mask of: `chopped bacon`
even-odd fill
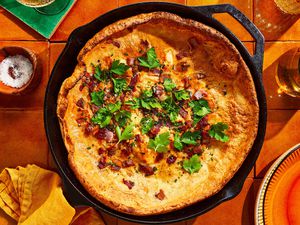
[[[185,62],[181,62],[177,64],[175,68],[176,71],[181,72],[185,72],[189,69],[187,68],[191,66]]]
[[[174,143],[174,141],[170,141],[170,150],[175,150]]]
[[[177,55],[176,53],[176,58],[177,60],[181,60],[183,58],[188,56],[189,55],[188,52],[184,51],[180,51]]]
[[[111,142],[113,140],[114,134],[114,133],[106,128],[100,128],[95,135],[96,138],[100,140],[106,140],[107,142]]]
[[[202,149],[201,146],[196,146],[195,148],[194,146],[193,153],[196,154],[201,154],[202,153]]]
[[[156,68],[151,70],[153,74],[158,75],[160,75],[162,71],[160,69]]]
[[[151,167],[147,165],[145,165],[139,164],[139,171],[144,173],[146,175],[144,176],[149,176],[154,174],[154,169]]]
[[[95,81],[91,80],[88,84],[89,91],[92,92],[93,92],[94,88],[98,85],[97,84]]]
[[[149,46],[149,44],[147,40],[141,40],[140,44],[147,49]]]
[[[123,177],[123,183],[130,189],[132,189],[134,185],[134,182],[127,180],[126,181]]]
[[[189,77],[186,77],[182,80],[184,84],[184,88],[189,88],[191,86]]]
[[[85,83],[83,83],[79,86],[79,90],[82,91],[85,86]]]
[[[127,167],[134,166],[134,163],[132,159],[129,159],[122,162],[122,167],[126,168]]]
[[[162,86],[158,85],[156,85],[156,87],[155,85],[153,89],[154,93],[154,94],[156,97],[160,97],[164,92],[164,88]]]
[[[93,104],[91,104],[91,109],[93,113],[96,113],[98,111],[100,107]]]
[[[93,125],[89,123],[88,123],[86,127],[85,128],[85,132],[84,130],[85,135],[90,135],[92,133],[93,129]]]
[[[154,196],[160,200],[162,200],[166,197],[165,196],[164,192],[161,188],[158,193],[154,194],[156,195]]]
[[[112,41],[112,44],[118,48],[120,48],[120,43],[117,41]]]
[[[201,138],[201,143],[204,144],[209,144],[210,143],[210,139],[211,139],[207,131],[202,131],[201,134],[202,140]]]
[[[98,168],[102,169],[106,167],[107,166],[106,157],[101,157],[99,163],[98,164]]]
[[[116,171],[118,171],[122,168],[114,164],[113,164],[110,166],[111,170]]]
[[[194,154],[192,149],[184,148],[183,152],[187,154],[188,158],[191,158]]]
[[[176,156],[172,155],[171,155],[167,158],[166,162],[169,164],[171,164],[175,163],[175,162],[177,158]]]
[[[134,89],[137,83],[139,76],[139,74],[138,73],[134,73],[130,81],[129,87],[133,89]]]
[[[183,118],[185,119],[187,117],[188,113],[187,111],[180,107],[179,113],[182,117]]]
[[[135,63],[135,58],[129,57],[131,58],[128,58],[126,59],[127,63],[129,66],[133,66]]]
[[[101,155],[106,151],[102,148],[99,148],[98,150],[98,154]]]
[[[76,103],[77,106],[81,108],[84,108],[84,102],[83,98],[80,98]]]
[[[80,125],[81,125],[86,122],[86,118],[79,118],[77,119],[76,120],[77,124]]]
[[[161,128],[162,124],[160,123],[159,123],[155,125],[151,128],[150,133],[154,135],[157,135],[159,132]]]
[[[131,152],[127,149],[122,149],[121,152],[121,156],[125,158],[127,158],[130,154]]]
[[[192,37],[188,39],[188,42],[192,50],[198,47],[200,44],[196,37]]]
[[[184,132],[190,128],[192,127],[192,122],[190,121],[186,121],[184,125],[180,127],[180,130]]]
[[[163,159],[164,155],[163,153],[157,153],[155,160],[155,163],[157,163]]]
[[[135,134],[135,139],[138,143],[142,143],[142,140],[140,135],[138,133],[136,136]]]
[[[209,125],[207,118],[207,116],[205,116],[197,123],[196,128],[197,129],[202,129],[208,125]]]
[[[170,78],[170,75],[165,74],[161,74],[159,78],[159,80],[162,84],[163,83],[165,79]]]
[[[115,155],[116,151],[115,147],[113,146],[111,146],[107,148],[107,152],[108,156],[112,156]]]
[[[194,97],[198,100],[202,98],[203,96],[201,91],[199,90],[195,92]]]

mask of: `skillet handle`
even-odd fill
[[[227,13],[229,14],[239,22],[251,35],[255,40],[256,42],[255,49],[255,53],[252,57],[252,59],[257,70],[262,74],[263,63],[264,43],[264,37],[257,27],[241,12],[236,8],[230,4],[221,4],[219,5],[200,6],[192,7],[192,8],[208,17],[213,19],[213,14],[222,13]]]

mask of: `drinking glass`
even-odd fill
[[[49,15],[54,15],[59,13],[63,11],[67,6],[70,0],[16,0],[20,3],[24,5],[29,7],[33,7],[36,11],[42,14]]]

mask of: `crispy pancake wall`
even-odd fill
[[[59,119],[62,134],[68,153],[69,164],[80,181],[90,194],[104,204],[116,210],[130,214],[141,215],[157,214],[167,212],[181,208],[204,199],[218,192],[232,177],[239,168],[250,150],[256,136],[258,123],[258,105],[253,81],[249,70],[235,47],[219,32],[198,22],[190,20],[165,12],[156,12],[148,14],[143,14],[119,21],[103,29],[87,43],[78,56],[78,64],[71,76],[64,81],[59,94],[57,112]],[[184,73],[170,71],[169,75],[178,87],[185,88],[182,80],[188,76],[191,85],[186,89],[194,93],[199,89],[205,89],[210,97],[210,105],[213,111],[208,118],[211,123],[222,121],[230,126],[227,132],[230,139],[227,143],[212,140],[209,146],[200,156],[202,166],[199,172],[191,174],[182,171],[181,164],[175,163],[170,165],[165,162],[155,163],[151,150],[147,150],[148,139],[145,135],[143,144],[134,151],[145,150],[147,164],[157,166],[157,171],[154,175],[146,176],[132,167],[125,168],[118,171],[113,171],[108,168],[99,169],[98,164],[100,157],[98,151],[99,147],[108,147],[92,136],[86,136],[84,130],[78,124],[78,108],[76,104],[81,97],[84,102],[90,102],[89,92],[88,88],[81,88],[83,77],[86,72],[93,74],[93,66],[101,62],[101,66],[108,67],[113,59],[124,59],[126,54],[132,57],[138,57],[141,40],[145,40],[153,46],[160,61],[165,62],[166,67],[177,65],[181,62],[176,56],[179,52],[187,50],[190,54],[183,59],[189,66]],[[141,87],[158,82],[158,77],[152,76],[145,72],[141,72],[139,83]],[[136,112],[133,122],[135,126],[134,133],[139,135],[140,119],[142,115]],[[84,113],[90,117],[94,114],[86,103],[84,107]],[[134,186],[131,190],[123,183],[123,179],[134,182]],[[162,189],[165,196],[163,200],[154,196]],[[119,45],[111,44],[111,40],[116,41]],[[200,80],[198,74],[204,74]],[[176,157],[181,158],[180,151]],[[129,71],[127,76],[133,76]]]

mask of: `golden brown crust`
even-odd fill
[[[69,156],[69,163],[76,176],[91,195],[106,205],[116,210],[130,214],[141,215],[159,214],[182,208],[186,206],[209,197],[219,191],[232,177],[239,168],[250,150],[257,133],[258,117],[258,106],[255,89],[250,72],[237,50],[229,41],[229,40],[217,31],[198,22],[188,19],[184,19],[176,15],[164,12],[154,12],[156,13],[143,14],[119,21],[103,29],[92,38],[79,53],[78,58],[79,64],[72,75],[64,81],[59,94],[57,111],[63,137]],[[158,42],[162,47],[158,46],[158,55],[163,55],[163,46],[175,46],[174,42],[179,41],[182,35],[176,34],[172,37],[164,39],[164,43],[158,41],[152,31],[158,31],[155,25],[162,29],[168,27],[179,32],[189,32],[203,41],[202,55],[207,54],[205,69],[209,70],[210,76],[205,79],[206,84],[210,86],[209,92],[215,102],[211,103],[216,105],[218,109],[211,120],[216,120],[220,118],[229,125],[229,135],[231,140],[227,143],[213,142],[211,150],[202,155],[203,166],[199,173],[192,174],[182,173],[181,178],[176,182],[165,180],[157,176],[146,177],[131,170],[122,170],[117,173],[110,170],[99,170],[95,162],[96,154],[82,150],[84,149],[76,142],[85,136],[74,126],[75,114],[74,102],[78,95],[89,95],[77,91],[82,76],[94,58],[93,51],[101,55],[100,47],[106,45],[105,40],[117,38],[128,35],[135,29],[139,31],[139,35],[147,29],[151,30],[144,35],[149,37]],[[122,178],[131,179],[137,184],[130,190],[120,182]],[[222,96],[218,90],[221,82],[227,85],[227,96]],[[159,200],[154,196],[161,188],[167,196],[164,200]],[[200,66],[195,62],[195,71]],[[196,52],[196,56],[192,60],[199,59]],[[86,138],[89,143],[93,143],[92,140]],[[170,176],[174,179],[178,176]],[[211,160],[213,153],[214,161]]]

